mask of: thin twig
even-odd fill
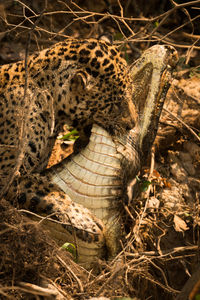
[[[195,251],[199,249],[198,245],[194,245],[192,246],[188,246],[176,247],[171,249],[167,249],[162,251],[162,254],[159,254],[158,251],[144,251],[136,253],[132,253],[126,252],[126,256],[129,258],[134,257],[132,258],[137,258],[142,256],[146,256],[156,258],[163,258],[167,256],[172,256],[174,254],[187,251]]]
[[[56,255],[56,256],[60,262],[61,262],[63,266],[65,266],[69,272],[70,272],[77,282],[79,286],[81,292],[85,291],[84,290],[83,286],[80,280],[72,270],[60,256]]]
[[[24,68],[25,66],[25,74],[24,93],[22,101],[24,105],[21,114],[21,124],[19,128],[18,147],[18,152],[17,161],[11,175],[9,177],[7,181],[7,183],[3,188],[0,193],[0,198],[2,198],[6,193],[9,189],[12,184],[15,177],[19,175],[19,171],[23,161],[25,152],[25,149],[27,145],[26,131],[27,127],[28,112],[30,108],[30,103],[27,102],[32,100],[27,96],[28,82],[28,62],[29,46],[30,42],[31,34],[34,30],[41,19],[45,10],[46,10],[47,4],[47,0],[45,0],[45,7],[43,11],[41,13],[39,17],[33,25],[29,32],[26,46],[25,57]],[[18,0],[20,3],[22,2]]]
[[[200,137],[194,132],[195,131],[191,129],[191,127],[186,124],[186,123],[176,116],[174,114],[164,107],[163,109],[174,118],[187,128],[192,134],[192,136],[193,134],[195,138],[200,142]]]

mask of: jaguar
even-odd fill
[[[60,185],[52,179],[52,175],[44,172],[58,133],[65,123],[77,128],[80,132],[81,139],[85,140],[93,125],[96,124],[104,129],[109,135],[106,144],[119,139],[123,147],[123,153],[130,154],[131,146],[133,151],[131,158],[122,174],[126,176],[133,169],[135,173],[140,167],[139,159],[136,164],[136,157],[142,157],[141,153],[147,153],[155,137],[159,117],[169,81],[172,67],[177,63],[177,55],[172,47],[159,46],[153,50],[149,49],[131,70],[116,47],[104,41],[95,39],[81,40],[70,38],[31,56],[26,60],[6,65],[0,67],[1,78],[0,89],[0,173],[1,179],[0,184],[1,194],[16,207],[26,209],[34,216],[44,216],[42,224],[49,223],[52,232],[63,241],[63,236],[66,241],[72,237],[76,244],[77,238],[79,248],[90,249],[89,253],[105,253],[105,243],[110,244],[111,253],[115,249],[116,233],[110,233],[103,220],[79,203],[71,199]],[[127,139],[132,138],[129,132],[133,132],[133,141]],[[65,163],[63,169],[67,170]],[[104,148],[101,155],[104,156]],[[121,164],[120,158],[117,163]],[[101,136],[98,130],[97,135]],[[118,146],[116,142],[114,148]]]
[[[76,235],[84,241],[93,240],[102,242],[104,239],[102,223],[85,208],[73,202],[57,185],[50,182],[47,177],[40,174],[46,167],[59,131],[65,123],[78,129],[83,139],[94,122],[106,130],[113,136],[120,135],[135,126],[135,106],[132,101],[130,80],[126,62],[117,47],[99,39],[79,39],[70,38],[58,43],[49,48],[33,54],[24,60],[9,64],[0,66],[0,193],[16,207],[26,209],[31,212],[50,216],[55,220],[62,223],[64,231],[70,231],[72,226],[76,229]]]

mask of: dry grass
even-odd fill
[[[188,179],[182,182],[175,173],[171,174],[172,167],[175,161],[169,160],[169,149],[174,153],[174,157],[185,150],[184,146],[187,141],[199,146],[199,97],[196,101],[194,95],[183,98],[184,89],[179,95],[180,87],[174,93],[179,96],[172,104],[171,112],[176,111],[175,118],[163,115],[162,126],[157,139],[157,146],[160,152],[153,160],[157,173],[150,172],[151,188],[125,207],[124,223],[127,234],[122,244],[123,251],[111,262],[100,261],[96,264],[94,270],[90,271],[85,270],[72,261],[68,253],[58,248],[37,223],[31,221],[3,200],[0,209],[1,216],[0,247],[0,294],[2,299],[39,299],[40,294],[46,299],[87,299],[93,296],[105,296],[109,297],[120,296],[132,297],[136,296],[141,299],[175,299],[199,261],[199,171],[200,161],[198,154],[193,161],[196,172],[194,176],[188,175]],[[48,46],[71,35],[78,37],[95,37],[107,30],[114,35],[115,41],[129,59],[130,62],[139,56],[142,51],[155,43],[163,43],[172,45],[179,49],[181,55],[185,60],[184,66],[190,64],[186,74],[180,73],[187,78],[193,71],[198,73],[199,59],[199,33],[197,23],[200,17],[199,12],[200,1],[189,1],[178,5],[173,1],[164,1],[152,0],[147,5],[145,1],[100,1],[96,4],[92,1],[31,1],[25,1],[15,0],[0,4],[0,24],[2,29],[0,36],[2,47],[0,55],[1,63],[5,63],[26,57],[28,53]],[[178,203],[174,209],[168,203],[169,198]],[[183,108],[183,114],[178,114],[179,109]],[[144,170],[144,177],[150,174]],[[23,122],[21,140],[23,140]],[[15,45],[20,45],[16,52]],[[183,104],[188,103],[184,110]],[[26,51],[23,50],[26,42]],[[157,203],[154,208],[152,203]],[[107,2],[111,3],[108,8]]]

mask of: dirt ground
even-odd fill
[[[47,47],[68,36],[83,37],[96,37],[104,32],[110,32],[129,63],[138,58],[143,50],[157,43],[173,45],[178,51],[180,58],[162,113],[157,136],[151,153],[141,172],[141,193],[130,202],[124,205],[124,223],[127,230],[121,253],[112,261],[99,261],[90,272],[84,269],[76,263],[70,253],[58,247],[41,228],[40,224],[33,222],[2,199],[0,207],[1,218],[0,235],[0,299],[132,299],[136,300],[151,299],[159,299],[196,300],[200,299],[200,272],[199,251],[200,239],[199,235],[200,217],[200,107],[200,28],[199,24],[200,12],[200,1],[149,1],[117,1],[113,0],[89,1],[39,1],[18,1],[0,1],[0,63],[5,64],[24,58],[26,53]],[[56,163],[70,153],[72,148],[58,139],[50,161],[50,165]],[[143,186],[146,179],[150,184],[147,190]]]

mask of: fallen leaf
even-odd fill
[[[176,215],[174,215],[174,221],[173,219],[174,223],[174,227],[177,232],[181,232],[185,231],[189,229],[187,226],[186,222]]]

